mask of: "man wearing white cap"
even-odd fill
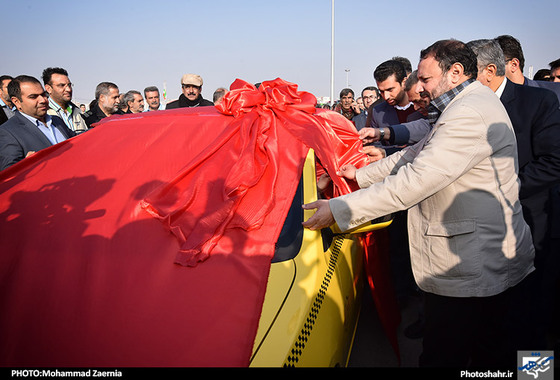
[[[171,109],[185,107],[211,106],[215,105],[210,101],[202,98],[201,92],[203,83],[202,79],[199,75],[193,74],[184,74],[181,79],[182,93],[178,99],[167,104],[166,109]]]

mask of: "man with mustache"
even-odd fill
[[[160,94],[159,89],[155,86],[149,86],[144,89],[144,97],[146,102],[148,106],[146,112],[160,110],[161,105],[160,100]]]
[[[84,114],[84,118],[89,128],[102,119],[109,116],[122,113],[119,109],[120,98],[118,86],[111,82],[102,82],[97,85],[95,93],[95,100],[92,102],[90,110]]]
[[[12,80],[8,86],[8,93],[17,110],[12,118],[0,126],[0,171],[22,160],[28,156],[40,150],[63,141],[76,135],[67,127],[63,120],[56,116],[47,115],[49,105],[48,94],[36,78],[25,75],[20,75]]]
[[[134,90],[130,90],[125,94],[123,98],[123,102],[128,106],[128,111],[124,113],[139,113],[144,112],[144,99],[139,91]]]
[[[353,90],[349,88],[344,88],[340,93],[340,101],[335,107],[334,111],[341,114],[349,120],[352,121],[355,116],[359,115],[357,104],[354,98],[355,95]]]
[[[198,75],[194,74],[184,74],[181,80],[182,93],[178,99],[167,104],[166,109],[172,109],[186,107],[211,106],[215,105],[211,101],[204,99],[201,94],[203,82],[202,78]]]

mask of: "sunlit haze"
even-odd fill
[[[74,84],[74,102],[88,104],[93,98],[96,85],[103,81],[115,82],[122,93],[133,89],[141,91],[151,84],[166,90],[168,101],[176,99],[180,93],[180,77],[187,72],[201,75],[204,81],[202,95],[209,100],[217,87],[228,87],[237,78],[253,83],[279,77],[299,85],[300,90],[308,91],[319,97],[330,96],[331,60],[331,0],[233,1],[216,0],[212,1],[171,0],[155,1],[51,1],[20,0],[2,2],[3,53],[0,74],[16,75],[27,74],[40,78],[45,67],[62,67],[67,69]],[[548,63],[560,57],[560,21],[560,0],[548,0],[535,2],[507,1],[413,1],[335,0],[335,72],[334,93],[337,100],[339,91],[347,85],[356,92],[375,83],[372,73],[378,64],[397,55],[409,58],[416,68],[420,50],[441,39],[454,38],[466,42],[471,40],[509,34],[519,39],[523,47],[526,61],[525,75],[531,77],[539,69],[548,67]]]

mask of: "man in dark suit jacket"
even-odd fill
[[[12,111],[13,106],[9,98],[7,90],[8,85],[13,78],[8,75],[1,75],[0,78],[0,125],[7,121],[9,118],[13,116],[13,109]]]
[[[495,38],[495,39],[499,44],[507,61],[506,64],[506,77],[511,81],[518,84],[548,89],[554,92],[560,101],[560,84],[557,83],[530,79],[524,76],[523,72],[525,60],[521,44],[517,39],[510,35],[502,35]]]
[[[560,100],[560,83],[556,82],[551,82],[536,80],[529,79],[525,77],[524,78],[525,80],[523,84],[529,86],[534,87],[538,87],[542,88],[547,89],[554,92],[559,100]]]
[[[521,183],[520,199],[524,209],[525,219],[532,228],[533,239],[536,250],[536,267],[542,266],[538,252],[546,250],[549,230],[548,218],[549,214],[549,191],[552,186],[560,182],[560,105],[557,99],[551,91],[535,87],[517,85],[505,78],[506,83],[500,98],[509,115],[515,130],[517,139],[519,163],[519,175]]]
[[[379,91],[376,87],[372,86],[368,86],[363,89],[361,93],[365,109],[359,114],[353,117],[352,119],[358,131],[365,127],[370,127],[367,124],[369,113],[373,112],[371,108],[384,101],[380,98]]]
[[[422,119],[423,115],[414,109],[405,90],[407,77],[405,68],[402,63],[396,60],[390,60],[384,62],[377,67],[374,72],[374,77],[384,102],[374,106],[372,110],[368,115],[368,120],[366,124],[374,129],[375,136],[370,136],[375,141],[379,141],[386,147],[388,147],[388,153],[401,149],[390,145],[404,145],[395,141],[408,141],[410,136],[416,134],[418,125],[418,134],[425,135],[430,129],[430,125],[421,121],[418,124],[414,123],[408,129],[403,127],[395,130],[395,126],[405,123]],[[405,138],[402,132],[408,132]],[[372,131],[368,131],[370,135]]]
[[[499,97],[508,113],[516,135],[519,167],[520,191],[520,199],[525,220],[530,227],[535,249],[535,270],[530,288],[521,289],[526,293],[519,295],[528,303],[516,308],[517,325],[527,319],[530,325],[525,328],[518,326],[514,334],[519,346],[524,345],[532,346],[545,344],[545,334],[552,320],[548,319],[551,314],[550,305],[554,304],[554,282],[558,280],[559,271],[558,253],[551,248],[551,224],[553,215],[551,190],[560,183],[560,104],[554,92],[543,88],[517,84],[506,78],[505,59],[497,40],[476,40],[468,44],[477,56],[479,73],[477,79],[494,91]],[[533,306],[529,302],[536,302]]]
[[[546,250],[546,236],[548,232],[548,200],[550,188],[556,184],[560,183],[560,104],[554,93],[543,88],[516,84],[505,77],[505,60],[498,43],[493,40],[476,40],[468,44],[477,56],[479,68],[479,74],[477,79],[490,88],[499,96],[508,113],[515,131],[517,139],[519,166],[519,177],[521,182],[520,199],[524,209],[524,215],[533,232],[533,238],[536,251],[536,266],[539,267],[541,258],[539,252]]]
[[[74,136],[75,135],[60,118],[46,114],[49,107],[47,94],[38,80],[32,77],[22,75],[15,78],[10,83],[8,91],[12,101],[18,110],[13,117],[0,126],[0,170],[7,168],[31,154]]]

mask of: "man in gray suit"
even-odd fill
[[[74,136],[76,134],[68,128],[62,119],[47,114],[49,107],[48,95],[36,78],[25,75],[20,75],[12,80],[7,88],[11,100],[17,109],[14,116],[0,126],[0,170],[3,170],[19,161],[36,152]]]
[[[514,131],[506,111],[497,96],[475,79],[478,71],[476,55],[463,43],[455,40],[444,40],[435,43],[420,53],[417,92],[426,91],[432,100],[429,113],[434,128],[420,142],[358,170],[350,164],[341,168],[341,175],[356,180],[361,189],[352,193],[328,200],[321,200],[302,206],[306,209],[317,209],[316,213],[304,223],[305,228],[318,229],[336,223],[344,232],[370,220],[402,210],[408,210],[408,227],[412,269],[418,286],[424,293],[426,323],[420,366],[466,368],[470,365],[485,368],[516,365],[516,352],[506,348],[507,333],[503,325],[513,289],[533,271],[534,249],[529,228],[524,220],[519,199],[519,180],[517,174],[517,149]]]

